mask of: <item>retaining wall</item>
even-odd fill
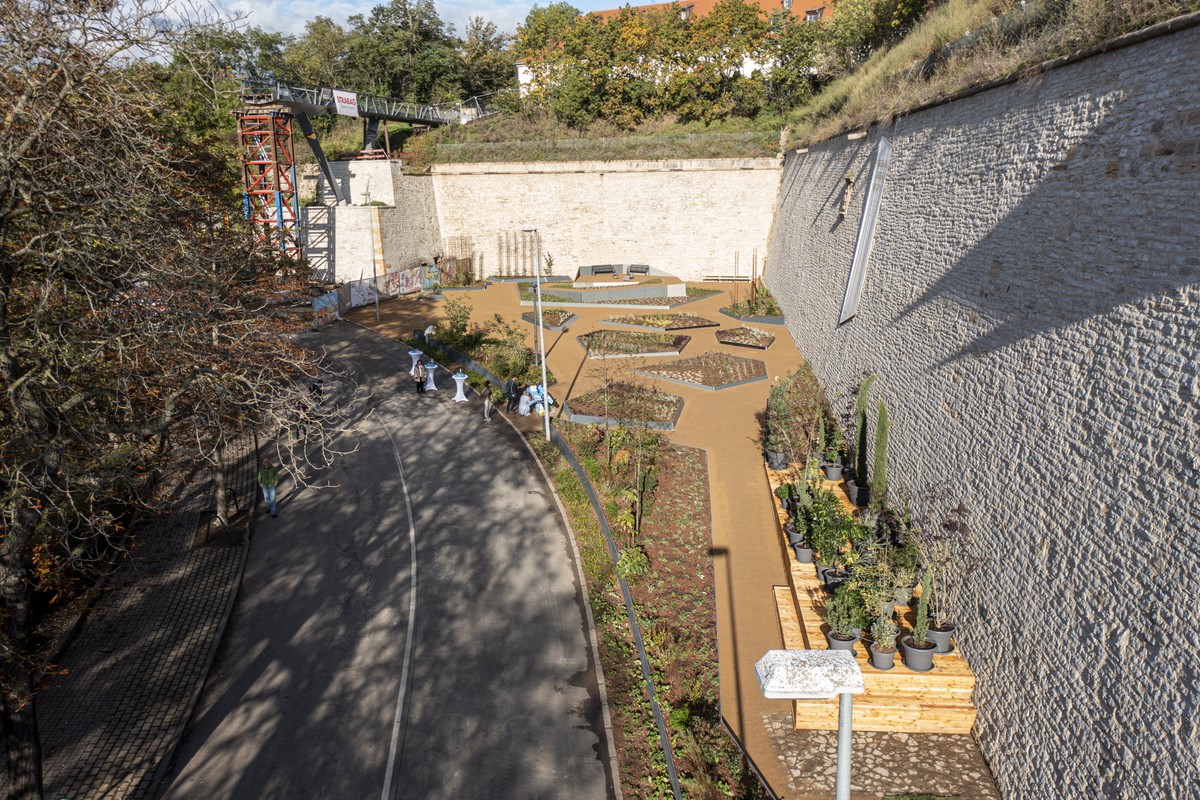
[[[433,172],[439,228],[446,239],[470,241],[487,275],[530,273],[536,256],[533,235],[521,231],[530,226],[539,229],[541,254],[553,256],[554,271],[574,274],[580,265],[615,263],[643,263],[686,280],[699,280],[710,274],[733,274],[736,260],[740,274],[749,275],[755,254],[761,272],[780,175],[778,158],[655,161],[457,164],[436,165]]]
[[[933,521],[961,502],[977,556],[990,559],[971,579],[956,608],[960,647],[979,678],[977,734],[1005,798],[1200,798],[1200,614],[1200,534],[1197,459],[1200,449],[1200,81],[1196,81],[1200,27],[1187,28],[917,113],[855,140],[843,138],[787,155],[765,279],[785,311],[788,328],[842,413],[853,407],[852,390],[865,375],[879,373],[870,404],[885,400],[892,420],[889,454],[891,491],[912,497],[915,510]],[[894,146],[859,314],[838,326],[873,155],[883,136]],[[837,218],[847,173],[855,173],[856,184],[845,220]]]

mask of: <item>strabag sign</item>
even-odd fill
[[[358,111],[357,94],[353,92],[347,92],[338,90],[334,90],[333,94],[336,107],[337,114],[346,116],[357,117]]]

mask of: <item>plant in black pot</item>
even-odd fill
[[[912,671],[923,672],[932,670],[935,645],[928,638],[929,579],[927,575],[922,584],[922,591],[918,601],[914,624],[911,634],[900,639],[900,645],[905,665]]]
[[[787,449],[787,420],[790,413],[788,397],[789,378],[777,383],[770,389],[764,423],[764,450],[769,469],[782,470],[787,469],[789,460]]]
[[[873,667],[880,670],[889,670],[893,668],[895,656],[897,651],[896,642],[899,632],[899,628],[890,616],[875,618],[871,626],[871,634],[872,640],[869,645],[870,661]]]
[[[958,631],[951,618],[952,610],[964,607],[964,595],[971,577],[989,560],[974,551],[970,536],[967,508],[961,502],[941,515],[940,523],[915,527],[910,532],[924,570],[925,582],[928,586],[928,608],[931,616],[928,635],[939,653],[950,653],[953,648],[952,640]]]
[[[841,459],[844,445],[844,437],[840,430],[835,425],[830,433],[825,445],[824,462],[823,467],[825,479],[836,482],[841,480],[843,473],[843,467]]]
[[[826,571],[835,570],[842,551],[849,541],[849,533],[852,521],[842,508],[836,496],[827,490],[815,490],[808,511],[808,542],[815,552],[818,578],[824,580]]]
[[[858,390],[855,405],[855,463],[853,479],[847,481],[846,490],[850,500],[855,506],[864,507],[870,503],[869,475],[867,462],[868,448],[868,429],[869,391],[878,376],[870,375],[863,381]]]
[[[854,644],[860,640],[863,612],[861,595],[848,584],[843,584],[836,590],[826,606],[826,621],[828,628],[826,635],[829,649],[854,651]]]

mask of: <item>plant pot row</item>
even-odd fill
[[[914,643],[911,635],[906,635],[897,640],[897,646],[889,648],[878,648],[874,642],[867,642],[870,663],[875,669],[883,671],[892,669],[897,652],[901,653],[904,665],[910,670],[916,672],[927,672],[933,668],[933,656],[947,651],[940,650],[931,636],[923,648]],[[862,634],[860,630],[851,638],[843,638],[830,632],[825,633],[829,649],[854,652],[856,644],[862,641]]]

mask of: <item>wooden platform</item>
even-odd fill
[[[974,724],[976,713],[971,698],[975,679],[965,660],[955,652],[935,656],[933,669],[925,673],[913,672],[903,665],[900,653],[896,654],[895,665],[890,671],[880,671],[871,666],[865,643],[856,644],[858,661],[863,673],[866,692],[854,698],[853,728],[857,730],[920,733],[968,733]],[[816,577],[814,565],[796,562],[782,529],[787,517],[774,493],[776,487],[791,480],[791,473],[767,469],[769,498],[776,508],[777,532],[782,554],[788,564],[789,586],[774,587],[784,646],[788,649],[826,649],[824,622],[826,591]],[[826,701],[793,701],[795,730],[837,730],[838,703],[835,699]],[[915,616],[912,609],[900,606],[902,635],[909,631]],[[824,487],[838,493],[848,511],[854,511],[840,484],[823,481]]]

